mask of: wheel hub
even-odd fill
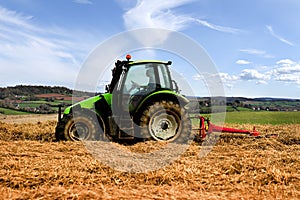
[[[153,120],[151,124],[150,125],[151,133],[155,139],[162,140],[167,140],[175,136],[178,128],[178,124],[174,116],[166,114],[162,114],[153,118]]]
[[[161,124],[161,129],[163,130],[167,130],[169,127],[168,123],[164,122]]]
[[[74,124],[73,129],[72,127],[70,136],[76,140],[82,140],[86,139],[89,134],[89,130],[87,126],[85,124],[81,123],[76,123],[78,124]]]

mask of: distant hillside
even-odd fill
[[[195,100],[200,101],[219,102],[233,103],[236,102],[298,102],[296,103],[300,102],[300,99],[284,98],[263,97],[256,98],[240,97],[199,97],[187,96],[187,98],[193,101]]]
[[[215,105],[215,111],[217,106],[227,106],[227,111],[240,111],[246,109],[256,111],[264,110],[269,111],[300,111],[300,99],[278,98],[273,98],[267,97],[257,98],[235,97],[188,97],[190,100],[189,106],[193,112],[198,112],[202,113],[211,112],[211,105]]]
[[[70,89],[65,87],[55,86],[40,86],[22,85],[18,85],[16,86],[10,87],[0,88],[0,99],[10,98],[14,98],[17,96],[34,96],[40,94],[54,94],[52,93],[64,95],[71,96],[73,93],[79,96],[81,95],[84,96],[92,96],[93,94],[88,92],[76,91],[74,91]]]

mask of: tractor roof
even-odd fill
[[[143,64],[150,63],[155,63],[162,64],[171,65],[172,63],[171,61],[165,62],[167,61],[152,60],[140,60],[136,61],[129,61],[128,64],[129,65]]]

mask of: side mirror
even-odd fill
[[[176,81],[174,80],[172,80],[173,85],[172,83],[172,85],[176,88],[173,88],[174,91],[178,93],[180,93],[178,85]]]
[[[111,85],[106,85],[105,88],[106,92],[109,92],[109,86]]]

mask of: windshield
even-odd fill
[[[145,64],[135,65],[129,68],[129,69],[127,73],[126,78],[123,89],[123,93],[125,94],[129,94],[131,95],[137,92],[142,91],[149,93],[149,92],[162,88],[167,89],[171,88],[171,86],[168,73],[166,69],[166,65],[162,64],[152,63],[147,63]]]

